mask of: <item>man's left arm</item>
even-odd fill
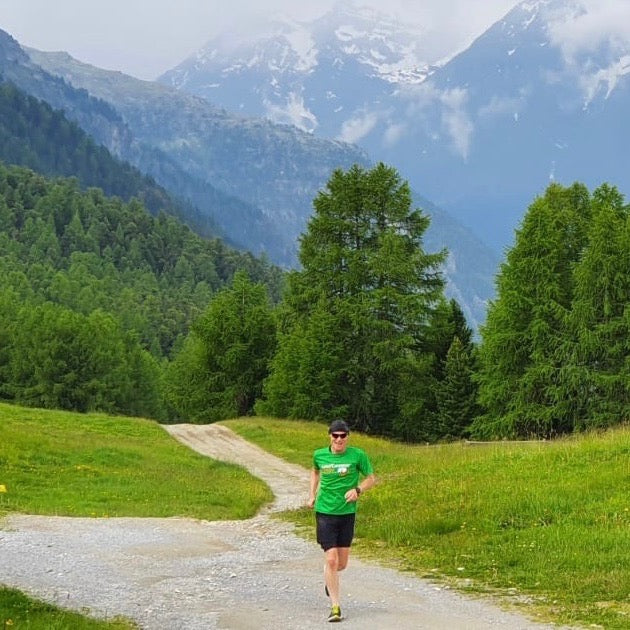
[[[376,479],[374,473],[371,473],[364,478],[359,484],[355,490],[357,494],[357,498],[364,492],[372,488],[376,484]]]
[[[357,501],[360,495],[364,492],[372,488],[376,484],[376,479],[370,462],[366,454],[362,453],[361,459],[359,463],[359,471],[365,475],[364,477],[356,487],[348,491],[345,495],[346,501]]]

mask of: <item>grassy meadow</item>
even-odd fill
[[[175,516],[214,520],[248,518],[273,497],[269,488],[240,467],[215,461],[194,452],[176,441],[157,423],[142,419],[24,408],[0,404],[0,514],[10,511],[32,514],[92,517],[166,517]]]
[[[351,436],[351,443],[368,451],[378,476],[378,486],[361,498],[357,526],[356,551],[416,574],[445,582],[464,591],[489,594],[540,618],[568,624],[615,629],[630,629],[630,428],[545,442],[409,446],[359,435]],[[325,425],[261,419],[227,421],[233,430],[270,451],[294,463],[309,467],[312,450],[327,443]],[[303,535],[312,536],[312,514],[306,509],[289,513],[288,518],[305,527]]]
[[[241,519],[253,516],[272,496],[268,487],[241,468],[199,455],[177,442],[155,422],[141,419],[34,409],[0,404],[0,518],[10,512],[45,515],[93,517],[189,517],[210,520]],[[123,620],[103,622],[67,612],[31,599],[11,589],[0,587],[0,628],[29,628],[33,630],[123,628],[134,627]]]
[[[578,626],[620,629],[630,627],[630,428],[545,442],[411,446],[355,434],[350,443],[366,448],[377,472],[378,486],[361,497],[355,552],[468,592],[488,594],[541,619]],[[11,512],[96,517],[137,516],[183,516],[212,520],[250,517],[271,497],[267,487],[240,468],[201,457],[173,440],[157,423],[141,419],[40,410],[0,404],[0,516]],[[316,423],[253,418],[223,423],[251,441],[293,463],[309,467],[312,450],[327,443],[326,426]],[[0,588],[0,626],[37,628],[133,628],[124,620],[101,622],[82,617],[81,625],[72,614],[29,599],[9,588]],[[313,514],[305,508],[283,515],[299,525],[298,531],[313,539]]]
[[[88,617],[76,612],[60,609],[56,607],[33,599],[14,589],[0,588],[0,629],[5,630],[21,630],[25,628],[29,630],[133,630],[138,626],[125,619],[101,620]]]

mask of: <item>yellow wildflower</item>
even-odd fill
[[[2,484],[0,484],[0,493],[6,493],[7,491],[6,485]]]

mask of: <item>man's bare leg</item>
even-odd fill
[[[339,572],[346,568],[349,556],[349,547],[342,548],[332,548],[325,552],[326,557],[326,561],[324,569],[325,577],[325,582],[332,605],[339,605],[340,595]]]
[[[325,552],[325,561],[324,572],[325,582],[332,605],[339,605],[339,578],[338,574],[339,558],[339,548],[331,548]]]

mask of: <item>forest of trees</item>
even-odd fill
[[[476,341],[456,301],[446,299],[440,271],[446,252],[425,252],[422,241],[429,217],[412,207],[409,188],[393,168],[380,164],[369,170],[358,167],[335,172],[314,201],[314,213],[300,242],[300,268],[287,273],[250,254],[238,252],[217,239],[203,239],[166,213],[153,217],[139,200],[123,201],[94,188],[82,192],[77,179],[49,179],[24,168],[0,166],[0,399],[26,405],[141,415],[164,421],[210,422],[239,415],[258,414],[317,420],[343,416],[358,430],[410,441],[476,438],[546,437],[626,422],[630,406],[630,209],[614,186],[603,185],[591,194],[581,183],[566,188],[554,183],[529,207],[496,278],[497,293]]]
[[[228,247],[219,239],[202,239],[176,219],[164,214],[153,218],[137,199],[124,204],[118,197],[107,198],[99,188],[82,192],[76,179],[48,179],[24,168],[0,166],[0,398],[22,404],[85,411],[95,409],[167,419],[170,412],[164,400],[162,382],[163,368],[183,344],[191,325],[211,301],[214,294],[229,283],[237,270],[244,270],[252,280],[265,285],[272,300],[279,301],[284,273],[264,260]]]
[[[98,144],[75,123],[67,119],[63,111],[54,110],[50,105],[23,92],[9,82],[3,82],[0,75],[0,161],[26,167],[46,176],[75,177],[84,190],[90,187],[100,188],[108,196],[116,196],[126,201],[136,197],[154,215],[163,212],[186,220],[197,233],[209,237],[221,236],[220,231],[212,218],[204,215],[186,201],[176,200],[151,178],[126,162],[122,162],[116,158],[104,147]],[[105,102],[89,97],[85,92],[85,98],[90,98],[95,108],[110,109],[109,116],[117,116]]]
[[[431,441],[469,437],[480,439],[547,437],[628,422],[630,407],[630,208],[616,189],[606,184],[591,193],[579,182],[567,188],[555,183],[529,207],[497,277],[497,293],[476,344],[457,303],[445,301],[439,269],[444,253],[426,253],[421,243],[429,219],[411,208],[409,189],[394,170],[381,164],[368,172],[356,166],[347,172],[336,171],[314,202],[315,212],[300,243],[301,269],[288,274],[287,289],[275,313],[277,345],[261,390],[249,387],[253,412],[285,417],[326,420],[341,415],[361,430],[411,441]],[[194,416],[209,418],[203,388],[229,371],[214,364],[212,375],[200,370],[198,356],[217,350],[197,332],[194,366],[186,382],[186,399],[201,402]],[[229,319],[224,311],[208,311],[204,327]],[[257,359],[270,356],[270,346],[258,346]],[[259,296],[251,308],[269,308]],[[239,322],[237,309],[233,307],[229,320]],[[180,383],[187,369],[178,365]],[[270,326],[269,312],[259,320]],[[204,371],[213,363],[202,361]]]

